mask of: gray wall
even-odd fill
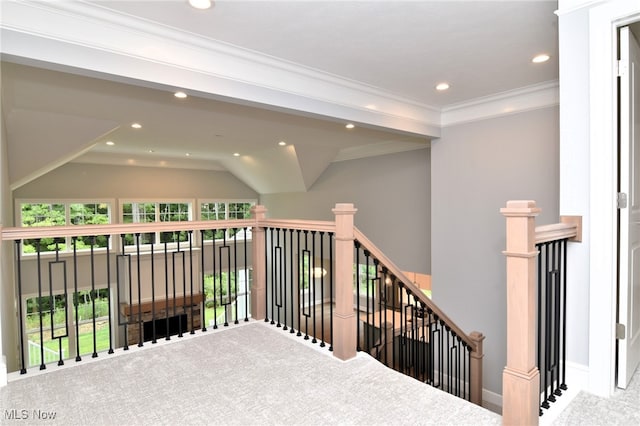
[[[432,211],[432,287],[435,302],[467,332],[475,330],[485,333],[484,388],[498,394],[502,393],[502,371],[506,363],[506,285],[505,260],[502,252],[505,248],[505,220],[498,211],[511,199],[534,199],[543,210],[537,223],[542,224],[558,222],[559,200],[559,138],[558,107],[552,107],[502,117],[443,128],[441,139],[432,143]]]
[[[144,167],[99,165],[95,164],[68,163],[33,181],[15,190],[13,194],[14,199],[27,198],[41,198],[60,199],[81,198],[86,199],[99,198],[235,198],[258,199],[258,194],[228,172]]]
[[[17,359],[10,355],[15,349],[15,341],[12,333],[5,333],[4,330],[13,330],[17,329],[16,317],[14,307],[14,286],[6,283],[13,283],[14,272],[13,263],[13,243],[0,241],[0,281],[3,290],[0,294],[0,326],[2,330],[1,355],[6,356],[6,362],[10,371],[15,370],[18,366]],[[0,127],[0,226],[9,226],[13,224],[13,213],[9,183],[6,128],[3,121]],[[5,371],[0,371],[0,375],[4,375]],[[3,117],[0,113],[0,121]]]
[[[267,216],[273,218],[291,218],[321,220],[334,220],[332,209],[338,203],[353,203],[358,210],[355,216],[355,225],[399,267],[404,270],[423,273],[431,273],[430,230],[431,191],[430,178],[430,149],[426,148],[396,154],[332,163],[309,190],[304,193],[287,193],[262,195],[260,201],[268,210]]]

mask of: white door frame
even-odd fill
[[[591,241],[589,258],[590,282],[589,369],[589,391],[597,395],[610,396],[615,388],[615,336],[617,285],[617,211],[615,202],[617,189],[617,74],[615,65],[617,56],[617,28],[640,19],[640,6],[634,2],[615,0],[607,3],[600,3],[590,9],[589,16],[590,126],[589,130],[590,164],[590,198],[589,205]],[[603,350],[605,344],[610,350]]]

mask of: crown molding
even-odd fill
[[[155,87],[187,89],[218,98],[263,105],[267,107],[330,117],[438,138],[440,115],[437,109],[358,82],[191,33],[137,18],[83,1],[65,2],[40,2],[28,1],[3,2],[0,21],[3,54],[73,68],[75,72],[99,75],[103,78],[130,79]],[[375,110],[365,107],[372,104],[377,105]]]
[[[559,105],[559,86],[558,81],[551,81],[522,88],[472,100],[467,102],[452,105],[442,109],[441,120],[441,126],[444,127],[497,117],[542,108]]]
[[[558,16],[569,14],[582,9],[588,9],[592,7],[597,6],[606,2],[605,0],[558,0],[558,10],[554,13]]]

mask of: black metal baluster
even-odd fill
[[[541,377],[543,378],[542,387],[544,396],[543,403],[540,405],[547,410],[549,407],[549,385],[548,381],[549,359],[550,346],[549,342],[550,326],[550,311],[549,313],[551,292],[549,286],[550,286],[549,269],[549,251],[548,244],[545,244],[540,247],[543,248],[544,258],[544,277],[541,286],[544,286],[543,294],[544,301],[542,318],[544,319],[543,332],[543,339],[542,339],[544,347],[540,349],[545,351],[543,359],[544,365],[540,367]]]
[[[245,316],[244,321],[247,322],[249,321],[248,314],[249,316],[249,307],[248,303],[249,297],[249,291],[250,285],[248,277],[248,273],[247,260],[248,259],[247,252],[247,239],[248,227],[244,227],[244,284]]]
[[[165,340],[171,340],[170,334],[170,320],[169,297],[169,279],[168,256],[168,245],[166,235],[161,238],[164,243],[163,250],[164,254],[165,276],[165,335],[166,333]],[[175,298],[175,283],[174,285],[174,300]],[[174,305],[174,313],[175,311],[175,303]]]
[[[398,356],[399,360],[397,370],[406,375],[406,362],[405,355],[406,335],[405,335],[408,325],[406,311],[404,307],[403,298],[404,293],[405,289],[404,284],[401,280],[398,284],[399,292],[399,319],[400,325],[399,332],[400,340],[398,346]]]
[[[321,333],[321,342],[319,346],[321,347],[325,347],[324,335],[325,331],[324,322],[325,315],[324,314],[324,277],[325,273],[324,266],[324,232],[320,232],[320,257],[321,261],[320,274],[320,289],[321,303],[320,307],[321,311]]]
[[[177,238],[173,237],[177,240],[177,246],[176,253],[180,253],[182,266],[182,314],[178,316],[178,325],[179,323],[178,337],[181,338],[183,337],[183,332],[187,325],[188,324],[183,324],[183,316],[186,316],[187,311],[186,308],[186,295],[187,297],[186,288],[186,265],[185,252],[181,250],[180,245],[180,237],[179,232]]]
[[[467,389],[470,384],[469,378],[467,374],[468,370],[468,365],[467,367],[468,359],[468,346],[466,342],[462,341],[463,351],[462,349],[463,357],[463,373],[462,380],[463,388],[462,393],[464,399],[468,400],[468,393]]]
[[[79,303],[78,296],[78,274],[77,247],[77,237],[72,237],[73,253],[74,275],[74,297],[75,319],[75,336],[76,356],[75,361],[77,362],[81,361],[80,351],[79,334],[79,316],[78,307]]]
[[[109,346],[108,354],[113,354],[114,352],[113,346],[112,323],[112,314],[111,303],[112,299],[111,288],[111,268],[110,245],[110,241],[111,235],[107,233],[106,237],[106,264],[107,272],[106,270],[107,278],[107,300],[108,320],[108,324]]]
[[[395,278],[393,275],[389,276],[389,271],[387,268],[383,268],[384,272],[383,275],[385,286],[385,293],[387,290],[387,280],[390,280],[389,288],[391,289],[391,342],[387,342],[387,344],[391,344],[391,359],[386,361],[391,363],[390,367],[395,369],[396,355],[395,347],[396,341],[396,299],[396,293],[394,288],[395,284]],[[385,353],[389,353],[388,349]],[[386,321],[389,321],[388,317]]]
[[[447,380],[447,392],[451,393],[452,387],[452,364],[451,347],[450,338],[451,332],[449,326],[445,324],[446,334],[446,346],[447,350],[445,353],[447,357],[447,362],[446,364],[447,368],[446,372]]]
[[[286,237],[287,233],[285,228],[282,231],[282,241],[283,239],[281,256],[282,258],[282,265],[281,274],[283,278],[282,287],[282,301],[283,319],[283,331],[288,330],[287,319],[287,297],[286,284],[287,280],[286,276],[286,272],[287,256],[286,257],[287,249],[287,239]]]
[[[271,256],[270,268],[271,272],[271,319],[270,323],[273,325],[276,324],[275,319],[276,315],[275,311],[276,309],[275,305],[276,301],[275,272],[275,265],[274,252],[275,248],[274,234],[274,228],[269,228],[270,232]]]
[[[93,326],[92,331],[93,349],[92,358],[98,357],[97,348],[97,338],[96,333],[97,331],[95,297],[96,299],[95,278],[95,266],[94,247],[96,243],[96,237],[91,235],[90,258],[91,287],[92,316],[92,324]]]
[[[155,281],[155,261],[154,244],[151,244],[150,260],[151,276],[151,288],[152,310],[152,315],[151,319],[152,329],[152,337],[151,341],[153,345],[157,343],[156,313]]]
[[[295,263],[294,250],[294,230],[289,228],[289,239],[290,243],[289,254],[289,267],[290,299],[290,306],[291,322],[290,333],[295,333],[294,308],[298,299],[299,301],[299,293],[296,295],[294,287],[295,282],[294,277],[294,267]]]
[[[329,232],[329,260],[330,269],[329,273],[330,279],[329,287],[330,291],[330,303],[329,307],[330,325],[330,335],[331,341],[329,351],[333,351],[333,345],[332,347],[333,337],[333,291],[333,276],[334,278],[333,267],[334,264],[333,259],[333,233]],[[356,314],[359,315],[359,310]],[[357,322],[357,316],[356,319]]]
[[[296,334],[298,337],[302,336],[301,329],[301,317],[304,303],[303,288],[303,275],[301,251],[301,230],[296,230],[297,239],[296,252],[296,268],[297,272],[296,276],[297,280],[297,304],[297,321],[298,325]]]
[[[561,316],[561,270],[560,259],[561,253],[559,252],[560,248],[560,241],[555,241],[553,245],[554,271],[554,315],[554,325],[553,329],[554,341],[554,377],[553,381],[554,385],[554,389],[553,394],[556,396],[561,396],[562,392],[560,388],[560,377],[559,372],[560,367],[559,363],[560,359],[560,334],[561,326],[560,322]]]
[[[305,318],[305,331],[304,339],[307,340],[309,339],[309,318],[311,315],[311,286],[311,266],[310,252],[308,249],[308,230],[303,230],[304,238],[303,261],[303,266],[306,262],[307,267],[306,270],[303,268],[304,279],[302,280],[303,284],[305,281],[307,285],[306,299],[305,301],[305,297],[302,298],[303,302],[302,306],[303,314]],[[303,288],[303,295],[304,293],[304,286]]]
[[[552,251],[547,243],[546,254],[546,263],[547,269],[545,290],[546,292],[546,305],[545,309],[546,313],[545,318],[546,323],[545,326],[545,362],[546,366],[545,385],[545,396],[548,401],[555,402],[555,398],[552,391],[553,384],[552,381],[552,373],[553,365],[552,361],[553,341],[552,327],[553,321],[553,298],[554,294],[553,287],[553,262]]]
[[[316,306],[317,303],[316,296],[316,231],[311,231],[312,236],[311,251],[310,267],[309,282],[309,287],[310,301],[312,304],[312,312],[313,332],[313,336],[312,343],[317,343],[317,330],[316,325],[317,321]]]
[[[189,272],[190,294],[190,334],[195,334],[194,315],[194,293],[193,270],[194,272],[193,263],[193,231],[188,229],[189,253]]]
[[[59,253],[59,244],[60,242],[56,237],[55,242],[55,260],[49,262],[49,297],[51,301],[50,319],[51,329],[51,341],[58,339],[58,366],[64,365],[64,360],[62,339],[68,336],[68,301],[67,284],[66,261],[60,260]],[[53,289],[54,265],[62,265],[62,273],[64,293],[64,315],[65,333],[60,335],[56,335],[55,313],[57,309],[57,304]]]
[[[227,229],[223,235],[223,245],[219,249],[220,277],[220,295],[221,305],[224,305],[224,326],[228,328],[229,322],[229,314],[228,310],[230,305],[231,287],[231,258],[230,249],[226,242]],[[224,297],[223,296],[223,251],[227,253],[226,258],[227,262],[226,267],[227,274],[226,287],[227,300],[223,302]]]
[[[178,317],[179,331],[179,337],[181,337],[181,330],[182,328],[180,315],[177,315],[177,311],[176,288],[176,272],[175,261],[177,252],[172,252],[172,288],[173,292],[172,299],[172,315]],[[170,326],[169,315],[167,315],[167,335],[170,335]],[[165,238],[165,250],[167,247]]]
[[[39,325],[40,347],[41,359],[40,370],[46,369],[46,365],[44,361],[44,348],[43,325],[43,317],[42,319],[43,311],[42,289],[41,274],[41,254],[40,239],[36,239],[37,253],[37,271],[38,293],[38,307]]]
[[[234,262],[233,260],[234,265],[233,270],[235,286],[234,287],[234,297],[235,307],[234,324],[239,324],[238,317],[238,273],[237,250],[237,233],[239,232],[239,228],[233,228],[234,235],[233,236],[233,243],[234,247],[233,252]]]
[[[282,285],[283,257],[280,244],[281,229],[276,227],[275,231],[276,233],[275,240],[272,244],[272,284],[274,300],[273,304],[274,308],[274,316],[276,320],[276,327],[282,327],[280,319],[283,304],[282,301]]]
[[[214,330],[218,328],[217,321],[217,311],[218,303],[216,293],[216,278],[217,274],[216,269],[217,266],[216,261],[216,242],[215,237],[217,230],[213,230],[213,234],[212,257],[212,277],[213,283],[212,281],[213,302],[214,310],[213,308],[214,327],[213,325]]]
[[[269,281],[268,273],[269,263],[269,236],[267,233],[267,227],[264,228],[265,236],[264,240],[265,242],[264,252],[265,254],[265,266],[267,269],[264,274],[265,280],[265,317],[264,322],[269,322],[268,308],[269,306],[269,293],[268,289]]]
[[[560,389],[564,390],[568,389],[565,376],[566,372],[566,324],[567,302],[567,238],[562,241],[562,289],[562,316],[563,314],[562,323],[562,361],[561,365],[562,371]]]
[[[136,249],[136,253],[137,257],[136,261],[137,271],[137,286],[138,308],[138,331],[139,329],[138,347],[142,347],[143,345],[144,332],[143,328],[142,311],[142,304],[141,281],[141,270],[140,237],[140,232],[135,234]]]
[[[205,277],[205,243],[204,245],[205,237],[205,229],[200,230],[200,238],[202,247],[200,253],[200,261],[201,289],[202,296],[201,311],[201,332],[207,332],[206,323],[206,300]],[[215,236],[213,243],[215,246]],[[246,254],[245,257],[246,260]]]
[[[122,305],[122,301],[120,289],[121,289],[121,281],[124,279],[120,271],[120,261],[123,260],[128,262],[129,284],[131,283],[131,279],[130,256],[125,254],[125,234],[121,234],[121,246],[122,250],[121,255],[117,255],[116,260],[116,278],[117,284],[116,288],[117,296],[117,306],[119,307]],[[124,343],[123,350],[128,350],[128,327],[129,319],[128,315],[121,315],[126,312],[121,312],[119,308],[117,314],[118,322],[118,326],[124,326]],[[128,298],[128,305],[129,313],[130,315],[131,298]],[[76,251],[75,236],[74,238],[74,258]],[[77,282],[74,282],[75,290],[75,294],[77,294]],[[76,325],[77,323],[77,308],[76,310]],[[79,361],[79,352],[76,361]],[[125,318],[123,322],[121,316]],[[74,264],[77,264],[74,259]],[[75,276],[77,276],[76,272]],[[77,337],[77,330],[76,335]]]

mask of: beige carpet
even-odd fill
[[[557,426],[568,425],[594,425],[621,426],[640,425],[640,370],[637,370],[626,390],[617,389],[612,397],[606,398],[596,396],[583,391],[579,392],[575,397],[552,423]]]
[[[388,369],[367,355],[362,353],[348,362],[337,361],[328,351],[263,322],[256,321],[215,331],[210,331],[142,348],[132,348],[127,354],[120,351],[115,355],[101,355],[99,359],[60,369],[54,366],[46,374],[30,373],[0,389],[0,421],[4,424],[125,425],[216,425],[237,424],[250,425],[279,424],[288,425],[339,424],[414,425],[421,424],[454,425],[502,424],[500,416]],[[43,422],[43,414],[50,418]]]

